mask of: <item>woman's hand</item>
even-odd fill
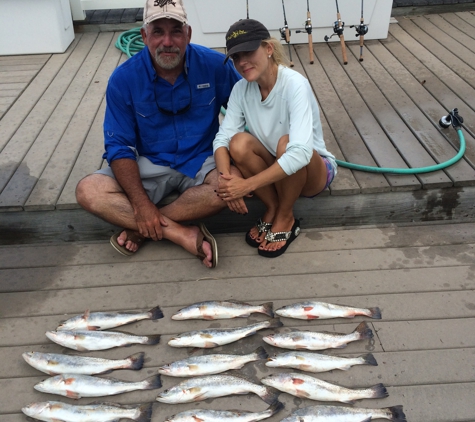
[[[249,190],[249,184],[246,180],[236,175],[227,175],[221,174],[218,179],[218,187],[217,194],[222,200],[226,201],[228,206],[231,211],[241,214],[247,214],[248,210],[243,199],[244,196],[251,197],[252,195]]]

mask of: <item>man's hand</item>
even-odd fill
[[[150,201],[144,201],[139,205],[134,207],[134,213],[139,232],[144,237],[153,239],[154,241],[161,240],[163,236],[162,231],[162,226],[167,226],[168,224],[164,216],[160,212],[158,208]]]

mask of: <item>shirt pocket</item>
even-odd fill
[[[173,123],[172,119],[159,111],[156,102],[136,102],[134,105],[135,109],[139,140],[147,152],[151,152],[157,149],[153,147],[160,143],[160,150],[164,152],[163,147],[167,140],[174,139]]]

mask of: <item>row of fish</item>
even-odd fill
[[[382,384],[366,389],[347,389],[301,374],[274,374],[261,380],[264,386],[253,383],[240,377],[228,375],[208,376],[187,380],[159,394],[157,401],[169,403],[184,403],[235,394],[255,393],[272,406],[264,412],[235,415],[231,412],[210,411],[204,420],[241,417],[245,420],[259,420],[271,416],[283,406],[277,400],[279,393],[284,391],[297,396],[321,400],[341,401],[350,403],[361,398],[377,398],[386,396],[387,392]],[[62,373],[35,386],[38,390],[63,395],[74,398],[110,395],[140,389],[161,388],[159,374],[137,383],[128,383],[112,379],[106,380],[85,375],[107,373],[114,369],[140,369],[143,364],[143,354],[136,354],[122,360],[114,360],[49,354],[32,353],[24,355],[25,360],[37,369],[50,374]],[[93,331],[107,329],[144,319],[157,319],[164,316],[157,306],[148,312],[139,314],[119,313],[86,313],[64,322],[56,330],[47,333],[48,338],[64,346],[77,350],[101,350],[131,344],[157,344],[161,336],[133,336],[120,333]],[[261,347],[252,353],[245,355],[210,355],[185,359],[160,367],[158,373],[180,377],[219,373],[232,369],[239,369],[248,362],[267,358],[267,352]],[[264,341],[275,346],[293,349],[321,350],[333,347],[345,347],[348,342],[372,337],[372,331],[362,322],[353,333],[345,334],[322,332],[298,331],[285,334],[274,334],[264,337]],[[210,348],[230,343],[251,335],[262,329],[283,326],[278,318],[233,329],[214,329],[188,332],[172,338],[168,344],[174,347],[195,347]],[[279,354],[265,363],[271,367],[287,367],[316,372],[338,369],[348,370],[352,365],[362,364],[378,365],[371,354],[353,358],[343,358],[299,352]],[[243,317],[257,311],[273,317],[272,303],[254,306],[240,302],[203,302],[180,310],[171,319],[213,319]],[[306,319],[344,317],[359,315],[381,318],[380,308],[361,309],[345,307],[317,302],[304,302],[279,309],[276,313],[282,316]],[[92,412],[89,408],[63,406],[57,404],[44,406],[47,411]],[[129,419],[140,420],[147,414],[143,410]],[[192,416],[179,414],[169,419],[179,416],[183,418]],[[111,420],[98,418],[90,420]],[[97,407],[97,412],[104,411]],[[385,409],[375,409],[381,412]]]

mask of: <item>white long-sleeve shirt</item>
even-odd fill
[[[308,80],[296,71],[279,65],[276,83],[267,98],[262,102],[258,82],[249,82],[244,79],[240,80],[234,86],[228,104],[227,112],[213,143],[214,152],[221,147],[229,148],[229,142],[236,133],[243,132],[247,124],[249,132],[259,140],[271,154],[275,157],[278,141],[284,135],[289,134],[289,141],[286,151],[277,161],[287,175],[294,174],[309,163],[314,150],[320,155],[329,159],[336,170],[335,158],[326,148],[323,135],[318,105]]]

